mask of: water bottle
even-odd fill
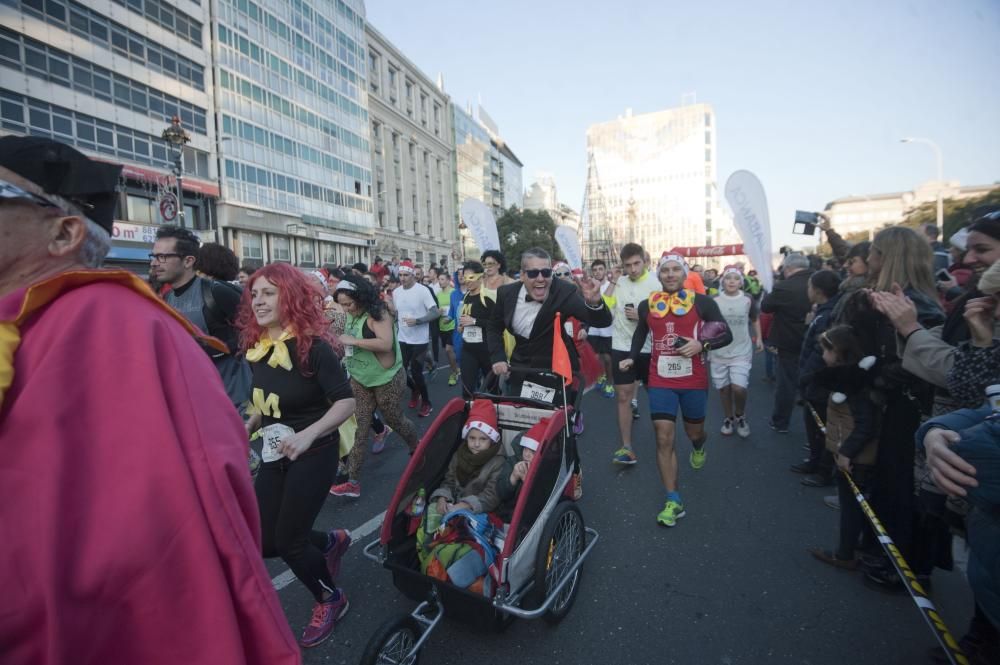
[[[414,517],[418,517],[422,515],[425,509],[426,503],[426,493],[424,488],[420,488],[413,500],[410,509],[410,515]]]

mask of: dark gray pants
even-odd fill
[[[779,350],[776,369],[777,380],[776,385],[774,406],[771,418],[773,425],[779,429],[788,429],[792,412],[796,401],[799,374],[798,361],[798,354]]]

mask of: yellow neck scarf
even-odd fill
[[[695,298],[695,292],[683,289],[674,293],[663,292],[663,291],[651,294],[649,298],[649,310],[652,315],[658,318],[664,318],[668,313],[672,313],[676,316],[684,316],[692,309]]]
[[[270,367],[275,368],[279,366],[289,371],[294,367],[285,342],[296,337],[293,333],[286,329],[282,333],[277,340],[272,340],[269,334],[265,331],[255,346],[246,353],[247,360],[251,362],[257,362],[263,359],[273,348],[273,352],[267,363]]]

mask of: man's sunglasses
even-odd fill
[[[522,271],[527,275],[529,279],[536,279],[540,275],[546,279],[551,278],[553,274],[553,270],[550,268],[543,269],[529,269]]]

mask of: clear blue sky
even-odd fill
[[[442,72],[446,90],[460,106],[479,98],[524,166],[525,187],[540,170],[554,174],[562,203],[580,209],[586,176],[585,131],[588,125],[613,119],[630,106],[637,114],[680,105],[682,93],[696,92],[698,101],[712,104],[717,115],[720,191],[731,172],[746,168],[759,176],[767,192],[775,247],[793,240],[790,229],[795,208],[817,210],[839,196],[909,190],[936,175],[936,162],[929,146],[899,144],[902,136],[927,137],[943,150],[945,178],[967,185],[1000,182],[1000,2],[993,0],[929,1],[783,1],[702,3],[673,0],[570,1],[366,0],[368,20],[432,79]]]

